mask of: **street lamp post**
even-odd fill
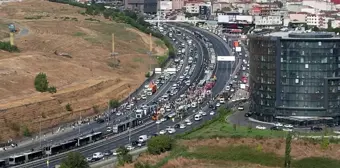
[[[41,118],[43,117],[39,116],[39,139],[40,149],[42,147],[42,143],[41,134]]]

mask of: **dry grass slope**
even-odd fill
[[[14,22],[20,30],[27,29],[29,34],[17,33],[15,42],[22,52],[14,54],[0,51],[0,125],[1,139],[15,138],[20,135],[17,128],[25,125],[31,130],[37,130],[36,126],[40,115],[46,116],[42,123],[43,128],[50,128],[73,120],[78,117],[80,112],[84,115],[93,115],[92,105],[104,107],[109,99],[122,99],[137,88],[145,80],[144,76],[148,69],[148,64],[156,62],[148,58],[145,52],[149,49],[148,36],[135,30],[131,30],[130,26],[111,22],[99,17],[84,16],[80,14],[83,9],[67,5],[40,0],[28,0],[21,2],[10,3],[0,6],[0,40],[6,37],[7,28],[6,24]],[[47,74],[50,83],[58,88],[58,94],[37,93],[34,88],[33,83],[35,75],[41,71]],[[113,68],[107,65],[113,61],[110,57],[111,47],[111,33],[115,33],[115,47],[121,65],[117,68]],[[163,46],[154,46],[153,51],[162,54],[166,52]],[[54,52],[70,53],[73,59],[57,56]],[[65,106],[70,103],[74,112],[66,111]],[[85,18],[92,18],[99,21],[90,21]],[[134,61],[138,59],[143,61]]]

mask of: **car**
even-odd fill
[[[166,131],[164,130],[162,130],[158,133],[161,135],[167,134],[166,133]]]
[[[118,156],[119,154],[119,152],[115,151],[113,151],[112,154],[114,156]]]
[[[136,145],[139,147],[145,146],[146,144],[146,142],[144,141],[142,142],[140,142]]]
[[[178,128],[182,129],[186,128],[186,125],[184,124],[180,124],[180,127]]]
[[[222,105],[220,103],[216,103],[216,107],[220,107]]]
[[[256,129],[265,130],[266,128],[266,127],[258,125],[257,127],[256,125]]]
[[[166,120],[166,118],[161,118],[161,122],[167,121]]]
[[[290,128],[284,128],[281,130],[288,132],[292,132],[294,130]]]
[[[107,132],[112,132],[112,128],[111,127],[107,127]]]
[[[324,129],[322,127],[316,126],[312,126],[311,129],[313,131],[322,131]]]
[[[188,118],[184,120],[186,121],[184,122],[190,122],[190,119]]]
[[[283,125],[283,124],[278,122],[273,124],[275,125],[273,126],[282,127]]]
[[[123,114],[121,112],[117,112],[116,115],[119,116]]]
[[[136,147],[131,146],[133,145],[130,145],[126,146],[126,149],[130,151],[134,149]]]
[[[109,150],[108,150],[104,152],[103,151],[104,156],[109,156],[113,155],[113,152]]]
[[[243,106],[239,106],[238,109],[239,111],[243,111],[244,109],[244,107]]]
[[[162,122],[162,120],[158,120],[157,119],[156,124],[161,124]]]
[[[272,130],[281,131],[283,129],[277,126],[274,126],[269,129]]]
[[[103,158],[104,156],[105,155],[101,152],[98,152],[94,153],[92,157],[93,159],[94,160],[98,160]]]
[[[293,128],[293,125],[289,124],[285,124],[284,127],[287,128]]]
[[[176,132],[177,131],[173,128],[171,129],[169,129],[168,132],[170,134],[172,134]]]
[[[192,122],[190,121],[185,123],[189,126],[192,125]]]
[[[216,113],[213,111],[212,111],[208,114],[213,115]]]
[[[93,158],[91,157],[86,157],[86,161],[88,162],[92,162],[93,160]]]
[[[146,100],[147,98],[147,96],[145,95],[141,95],[141,99]]]
[[[207,114],[207,113],[203,111],[201,114],[202,116],[206,116]]]
[[[175,124],[174,128],[180,128],[180,124]]]

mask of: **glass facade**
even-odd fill
[[[276,89],[276,61],[278,52],[277,47],[277,39],[274,38],[258,37],[250,40],[249,42],[250,62],[250,74],[249,78],[250,94],[250,111],[255,114],[254,117],[263,120],[272,120],[273,113],[275,115]]]
[[[249,38],[250,66],[250,96],[251,100],[250,111],[254,114],[254,118],[265,121],[271,121],[276,120],[277,116],[297,116],[320,117],[333,117],[334,122],[337,122],[340,115],[340,39],[330,38],[286,38],[267,36],[254,36]]]

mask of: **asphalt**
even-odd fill
[[[103,151],[109,149],[113,149],[119,146],[127,144],[128,140],[127,132],[123,132],[123,133],[116,135],[113,139],[103,140],[90,145],[75,149],[75,150],[80,152],[84,154],[85,156],[90,155],[91,155],[95,152],[99,151]],[[156,127],[154,122],[150,121],[151,123],[146,122],[146,123],[137,129],[136,132],[132,131],[131,132],[131,138],[132,140],[137,139],[138,136],[144,134],[148,134],[155,133],[157,128]],[[17,166],[15,167],[38,167],[40,168],[46,166],[46,159],[41,159],[36,161],[30,162],[26,164]],[[54,165],[60,163],[61,159],[65,157],[66,153],[60,153],[62,154],[51,156],[50,159],[50,168]],[[199,71],[198,75],[196,72],[194,74],[201,76],[200,74],[202,68],[201,68],[199,63],[203,61],[202,57],[198,57],[195,71]],[[159,129],[163,129],[171,123],[171,121],[166,121],[159,126]],[[202,52],[207,52],[201,47],[200,46],[201,50],[197,53],[202,56]],[[93,125],[88,125],[89,130],[93,129]],[[103,124],[97,124],[100,128]],[[106,125],[104,123],[104,130],[102,131],[106,131],[105,129]],[[77,130],[75,130],[74,133],[78,134]],[[167,89],[164,89],[164,93],[165,93]],[[87,128],[81,128],[85,130]],[[171,86],[170,84],[168,88]],[[64,136],[62,137],[66,137],[68,136]],[[21,152],[23,151],[25,150],[21,150]],[[31,148],[26,148],[29,149]]]
[[[212,90],[213,95],[215,95],[221,92],[230,78],[230,74],[232,74],[233,70],[233,62],[217,62],[216,69],[216,76],[217,80]],[[216,56],[229,56],[231,55],[229,46],[226,43],[223,39],[219,37],[212,33],[205,30],[194,27],[190,27],[185,25],[181,25],[188,29],[192,31],[197,31],[199,32],[208,39],[212,44],[216,54]]]
[[[53,136],[47,137],[46,138],[42,137],[42,146],[46,146],[51,144],[55,144],[63,142],[66,140],[74,138],[78,136],[79,134],[79,127],[75,127],[74,129],[63,132],[58,133]],[[40,147],[40,142],[38,138],[30,143],[23,145],[18,144],[20,145],[18,147],[9,149],[9,150],[0,152],[0,158],[4,159],[5,158],[9,156],[31,150],[31,148],[36,149]],[[80,134],[84,135],[89,134],[92,130],[95,131],[106,132],[106,127],[107,127],[106,123],[89,122],[91,123],[83,125],[80,128]],[[155,94],[151,96],[146,100],[142,100],[138,101],[137,106],[138,106],[142,104],[147,104],[155,100],[157,100],[157,98],[161,96],[165,93],[171,88],[172,84],[171,82],[168,82],[162,86]],[[117,121],[123,122],[129,119],[128,115],[134,115],[131,113],[125,113],[124,115],[120,116],[114,116],[117,117],[108,123],[111,125],[120,123]],[[180,72],[175,75],[170,81],[172,80],[176,80],[180,77],[179,76],[183,74],[184,70],[184,68],[187,64],[188,61],[186,57],[184,64]],[[194,75],[198,73],[200,68],[201,67],[197,66],[196,67]],[[203,58],[202,60],[200,56],[197,60],[198,64],[199,63],[203,62]],[[140,86],[144,88],[144,85]],[[144,119],[148,120],[149,118]],[[177,40],[179,39],[177,36]],[[131,117],[134,118],[134,116]]]

